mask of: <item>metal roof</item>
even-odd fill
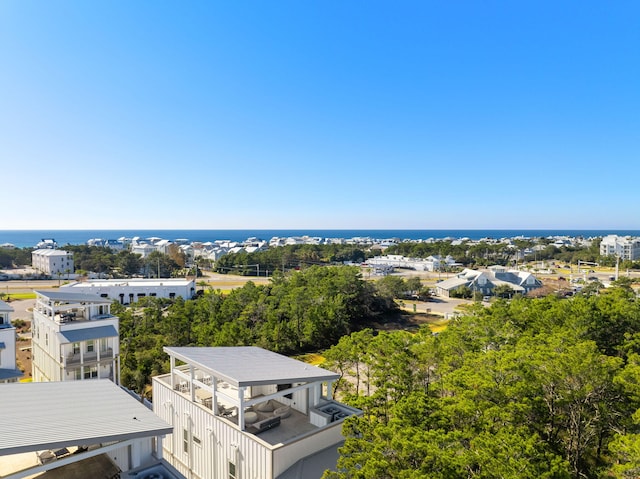
[[[338,379],[339,375],[330,371],[257,347],[163,347],[164,351],[175,358],[210,372],[216,377],[223,379],[233,385],[238,386],[265,385],[270,384],[283,384],[297,382],[312,382]]]
[[[61,286],[60,289],[65,291],[70,290],[112,287],[122,287],[127,286],[132,287],[136,286],[149,287],[172,286],[187,286],[195,281],[181,278],[140,279],[135,278],[133,279],[89,280],[80,282],[76,282]]]
[[[0,380],[4,380],[16,378],[20,378],[24,376],[24,374],[21,370],[17,369],[13,369],[5,368],[4,369],[0,369]],[[1,385],[0,387],[2,387],[5,385]],[[0,397],[2,397],[1,393]]]
[[[88,445],[169,434],[172,432],[172,427],[109,380],[19,383],[0,384],[0,403],[18,405],[25,414],[0,414],[0,455],[20,453],[62,447]]]
[[[96,294],[90,293],[65,292],[59,291],[50,291],[34,290],[35,293],[53,301],[85,302],[102,303],[110,304],[113,301],[107,298],[103,298]]]
[[[64,330],[59,333],[64,339],[61,343],[67,343],[79,342],[94,339],[114,337],[119,337],[118,333],[114,326],[110,325],[106,326],[94,327],[80,329]]]
[[[7,303],[1,300],[0,301],[0,312],[14,312],[14,309]]]

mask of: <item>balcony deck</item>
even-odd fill
[[[98,362],[98,357],[97,352],[92,352],[90,353],[83,353],[82,357],[83,361],[82,364],[90,364]],[[81,357],[80,353],[76,353],[67,355],[66,363],[68,366],[81,364]],[[105,361],[111,361],[115,358],[113,352],[113,348],[107,348],[106,350],[100,352],[100,362]]]
[[[280,445],[295,441],[322,428],[315,425],[310,422],[310,416],[291,408],[289,416],[281,419],[279,425],[270,429],[257,433],[253,433],[246,429],[252,425],[245,423],[245,432],[248,434],[253,434],[272,446]],[[232,408],[231,412],[219,402],[219,413],[216,417],[220,420],[228,422],[238,428],[238,419],[237,408]],[[194,393],[195,399],[194,403],[209,410],[213,413],[211,402],[211,398],[197,392],[202,389],[197,389]],[[254,408],[249,407],[246,411],[250,411],[255,412],[258,416],[257,422],[274,416],[272,411],[264,412],[258,411]],[[174,391],[183,397],[190,400],[191,396],[189,389],[181,388],[179,384]],[[155,378],[170,388],[170,375]],[[273,400],[273,409],[283,405]]]

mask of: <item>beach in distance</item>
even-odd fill
[[[355,229],[235,229],[189,229],[93,230],[0,230],[0,245],[9,244],[19,248],[33,247],[44,238],[53,238],[59,246],[84,244],[90,239],[147,238],[156,237],[173,241],[183,239],[193,242],[203,242],[221,240],[241,242],[249,238],[258,238],[267,241],[274,237],[299,237],[303,236],[327,238],[370,238],[379,240],[395,238],[402,240],[418,240],[456,238],[468,238],[472,240],[524,237],[532,238],[561,236],[591,238],[615,234],[622,236],[640,236],[640,230],[609,230],[587,229],[582,230],[540,229]]]

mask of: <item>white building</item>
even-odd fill
[[[119,384],[120,359],[119,342],[119,318],[110,314],[111,300],[93,294],[57,291],[36,291],[36,300],[33,312],[32,333],[32,373],[33,381],[68,381],[98,378],[111,380]]]
[[[170,466],[163,462],[157,452],[162,450],[162,438],[173,431],[171,427],[138,401],[109,381],[85,381],[77,382],[20,383],[0,385],[0,396],[4,405],[25,413],[0,414],[0,477],[7,479],[18,479],[35,476],[47,471],[42,477],[59,479],[114,478],[118,477],[135,479],[150,478],[183,479]]]
[[[494,266],[483,271],[477,270],[465,269],[453,277],[435,284],[438,296],[450,297],[451,292],[465,287],[484,295],[492,295],[495,287],[507,285],[514,293],[527,294],[528,292],[541,287],[542,283],[532,274],[524,271],[514,270],[509,270],[501,266]]]
[[[445,267],[460,266],[450,255],[443,259],[438,255],[433,255],[426,258],[411,258],[400,255],[384,255],[374,257],[367,260],[367,264],[373,266],[383,266],[397,268],[412,269],[418,271],[437,271]]]
[[[170,358],[171,373],[153,378],[153,411],[174,427],[174,433],[163,442],[163,457],[185,476],[205,479],[252,478],[270,479],[281,478],[319,478],[325,469],[336,468],[337,448],[344,440],[341,429],[344,418],[362,412],[331,399],[332,383],[340,378],[338,374],[256,347],[164,347]]]
[[[148,256],[155,251],[157,251],[155,247],[151,244],[145,243],[132,243],[131,248],[130,246],[131,253],[138,254],[143,258]]]
[[[60,287],[60,291],[78,292],[98,295],[100,297],[118,301],[122,304],[130,304],[136,302],[144,297],[173,298],[180,297],[190,300],[196,293],[195,281],[181,278],[159,279],[128,279],[106,280],[91,280],[66,284]]]
[[[24,375],[17,367],[16,360],[16,328],[12,326],[10,319],[10,314],[14,311],[12,307],[5,302],[0,300],[0,383],[15,382]]]
[[[61,250],[53,249],[37,249],[32,252],[32,267],[41,273],[51,276],[60,276],[74,273],[73,253]]]
[[[623,237],[615,235],[608,235],[602,238],[600,245],[600,254],[603,256],[613,256],[618,257],[623,260],[627,260],[634,261],[640,258],[640,238],[634,237]]]

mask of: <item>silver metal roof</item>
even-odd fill
[[[0,404],[18,406],[24,414],[0,414],[0,455],[11,454],[70,446],[88,445],[168,434],[172,432],[172,427],[109,380],[89,380],[85,381],[74,381],[31,383],[12,383],[0,385]]]
[[[0,301],[0,312],[14,312],[14,309],[7,303],[1,300]]]
[[[339,375],[330,371],[257,347],[164,347],[165,352],[180,360],[212,373],[216,377],[221,378],[235,386],[244,386],[274,384],[281,384],[297,382],[312,382],[338,379]]]
[[[82,302],[91,303],[104,303],[109,304],[113,301],[107,298],[103,298],[96,294],[90,293],[67,292],[57,291],[51,291],[35,290],[34,292],[52,301]]]
[[[59,333],[64,339],[61,343],[68,343],[79,342],[94,339],[113,337],[117,337],[118,333],[114,326],[110,325],[105,326],[68,330],[64,330]]]

